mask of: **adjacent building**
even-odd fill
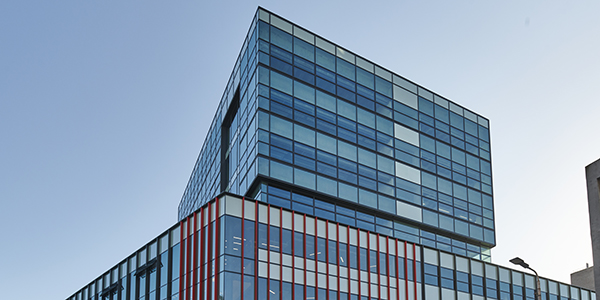
[[[495,245],[494,214],[489,125],[487,119],[451,101],[266,10],[258,8],[179,206],[178,223],[68,299],[328,299],[533,299],[534,276],[491,264],[490,249]],[[543,299],[594,299],[596,293],[542,278]]]

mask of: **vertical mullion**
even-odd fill
[[[326,244],[325,253],[325,259],[326,275],[325,273],[326,279],[326,299],[329,300],[329,234],[328,236],[329,230],[329,221],[325,219],[325,239],[326,241],[325,246]]]
[[[314,250],[315,256],[314,254],[315,266],[315,299],[319,299],[319,292],[318,277],[319,273],[318,262],[318,228],[317,219],[315,216],[314,221],[315,241],[314,246]]]
[[[362,296],[361,291],[361,283],[362,285],[361,276],[361,268],[360,249],[360,229],[356,229],[357,235],[357,258],[358,278],[358,290],[359,300]]]
[[[405,278],[405,289],[406,299],[408,299],[409,295],[408,276],[408,262],[407,243],[408,242],[404,241],[404,258],[405,262],[404,266]]]
[[[371,298],[371,270],[370,251],[371,251],[370,246],[370,231],[368,231],[366,232],[367,238],[367,261],[368,287],[368,297]]]
[[[398,240],[396,239],[394,239],[395,247],[396,270],[397,286],[397,300],[400,300],[400,287],[399,289],[400,282],[399,277],[400,273],[399,266],[399,259],[400,261],[399,255]]]
[[[269,292],[270,290],[270,254],[271,250],[270,237],[270,226],[271,221],[270,216],[270,204],[267,204],[267,299],[270,298]]]
[[[199,257],[200,255],[199,270],[200,275],[199,282],[199,287],[203,287],[204,269],[203,248],[205,247],[198,247],[200,252]],[[200,228],[199,232],[200,236],[199,243],[203,243],[204,233],[203,235],[204,229],[204,207],[202,207],[200,211]],[[199,289],[199,294],[202,294],[202,288]]]
[[[390,297],[391,288],[390,285],[390,274],[389,265],[390,263],[389,238],[390,237],[386,236],[386,270],[387,290],[387,294],[388,300]]]
[[[241,219],[241,248],[240,246],[241,252],[241,262],[240,266],[241,270],[240,269],[241,274],[240,287],[240,299],[244,299],[244,277],[245,279],[244,270],[244,255],[245,233],[244,229],[245,219],[245,199],[246,198],[242,197]]]
[[[291,213],[292,217],[291,218],[292,244],[292,294],[292,300],[295,296],[295,214],[293,210]]]
[[[339,300],[341,291],[340,284],[340,260],[340,250],[339,243],[340,239],[339,230],[339,223],[335,223],[336,229],[336,252],[337,256],[336,256],[337,276],[337,297]]]
[[[417,274],[416,270],[417,270],[416,251],[416,246],[415,244],[411,244],[413,245],[413,272],[414,286],[415,300],[418,298],[417,295]]]
[[[304,268],[303,272],[304,276],[304,287],[303,285],[304,291],[304,296],[306,299],[307,285],[307,254],[306,247],[304,247],[303,251],[304,255],[303,260],[304,264]],[[304,212],[303,217],[303,240],[305,246],[306,244],[306,215]]]
[[[254,271],[254,299],[257,300],[258,298],[258,263],[259,265],[258,258],[258,243],[259,239],[258,234],[258,229],[259,225],[258,218],[258,214],[259,206],[258,201],[255,201],[255,231],[254,252],[254,262],[255,266]]]
[[[282,208],[279,208],[279,224],[280,222],[279,229],[279,263],[280,261],[279,270],[279,296],[280,300],[282,300],[283,288],[283,255],[282,251],[283,247],[283,242],[282,238],[283,226],[282,212]]]

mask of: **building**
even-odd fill
[[[490,250],[495,242],[489,123],[487,119],[274,14],[259,7],[255,16],[179,206],[179,222],[68,299],[76,299],[385,299],[533,299],[534,276],[491,264]],[[542,278],[542,292],[545,299],[596,299],[593,292]]]
[[[595,288],[600,286],[600,209],[600,160],[596,160],[596,161],[588,165],[585,169],[588,200],[588,204],[590,223],[590,230],[592,245],[593,261],[591,276],[595,277],[593,280]]]
[[[571,285],[584,288],[595,291],[594,272],[594,267],[586,264],[586,268],[575,272],[570,274],[570,281]]]

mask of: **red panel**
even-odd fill
[[[400,292],[399,283],[400,285],[399,279],[400,275],[399,264],[399,253],[398,244],[398,240],[395,239],[395,244],[396,262],[396,267],[397,289],[397,300],[400,300]]]
[[[417,279],[416,264],[417,266],[416,259],[416,248],[415,244],[412,244],[413,248],[413,266],[414,286],[414,290],[415,300],[417,299]]]
[[[210,295],[209,293],[210,289],[211,273],[211,266],[212,244],[212,228],[211,217],[212,203],[209,203],[207,207],[208,211],[207,212],[207,228],[206,226],[207,234],[207,238],[208,244],[206,248],[207,248],[206,277],[207,284],[206,285],[206,299],[210,299]]]
[[[337,255],[336,259],[337,271],[337,297],[339,300],[340,296],[341,289],[340,286],[340,261],[339,263],[340,253],[339,242],[340,238],[339,231],[339,223],[336,223],[336,249]]]
[[[215,205],[215,254],[214,267],[215,271],[214,290],[214,299],[218,299],[219,294],[217,289],[219,280],[218,276],[219,272],[219,265],[218,261],[219,253],[219,240],[220,242],[219,233],[219,198],[216,198]]]
[[[198,242],[197,221],[197,214],[195,211],[193,215],[194,224],[193,229],[193,233],[194,239],[192,247],[193,249],[193,265],[192,269],[193,275],[193,297],[192,295],[193,300],[196,300],[197,296],[197,286],[198,288],[197,279],[197,273],[199,273],[195,270],[198,268],[198,263],[197,259],[198,253]]]
[[[184,237],[183,235],[184,221],[181,221],[180,224],[180,256],[179,254],[180,260],[180,264],[179,285],[179,296],[180,298],[183,294],[183,288],[184,262]]]
[[[204,274],[203,251],[204,247],[199,247],[200,256],[199,271],[200,279],[199,277],[200,294],[202,294],[203,290],[201,289],[205,286],[203,284]],[[200,236],[199,240],[201,244],[205,240],[203,239],[204,235],[204,226],[203,228],[204,222],[204,207],[202,207],[200,211],[200,230],[199,232]]]
[[[303,268],[304,272],[303,271],[304,277],[304,287],[303,285],[304,291],[304,297],[306,297],[307,287],[307,261],[306,263],[307,258],[306,247],[304,247],[304,261],[303,259],[304,264]],[[303,214],[303,242],[305,246],[306,244],[306,214]]]

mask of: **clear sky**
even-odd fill
[[[600,139],[597,131],[600,108],[600,1],[259,1],[132,1],[98,0],[30,1],[0,0],[0,229],[0,290],[4,299],[65,299],[177,221],[177,206],[257,6],[260,5],[490,119],[491,129],[497,245],[492,252],[492,262],[504,265],[515,255],[523,258],[543,276],[569,283],[569,274],[592,262],[585,184],[584,167],[600,157]]]

